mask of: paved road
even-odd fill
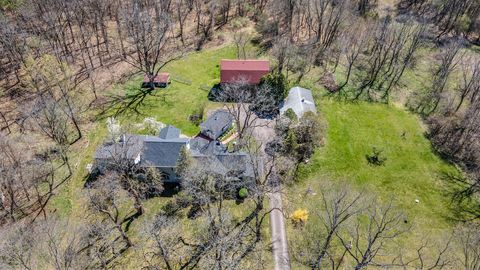
[[[281,193],[278,187],[277,190],[269,195],[270,203],[270,209],[274,209],[270,213],[271,239],[272,239],[274,262],[275,260],[275,270],[290,270],[290,263],[288,249],[288,245],[286,233],[285,226],[283,211],[283,207]]]

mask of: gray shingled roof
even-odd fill
[[[95,153],[94,159],[109,159],[113,156],[126,155],[124,156],[130,159],[135,159],[141,151],[143,147],[143,141],[145,137],[140,135],[127,134],[122,136],[119,142],[106,143],[99,147]]]
[[[180,130],[177,128],[171,125],[168,125],[160,130],[159,137],[163,139],[170,139],[179,138],[180,134]]]
[[[179,139],[172,141],[167,141],[151,137],[146,139],[145,138],[143,152],[141,158],[141,162],[142,166],[153,167],[175,167],[179,158],[182,147],[187,146],[188,139]]]
[[[225,133],[231,126],[233,121],[233,117],[228,111],[224,110],[217,110],[204,122],[200,124],[200,128],[202,133],[212,139],[215,140]]]
[[[226,153],[211,155],[200,155],[196,154],[192,156],[195,160],[201,164],[206,168],[211,171],[222,175],[226,175],[230,172],[237,172],[241,173],[245,177],[254,177],[254,170],[248,155],[245,153],[237,152],[239,153]]]
[[[298,87],[294,87],[289,90],[289,93],[283,105],[280,109],[281,114],[285,113],[290,108],[295,112],[298,117],[302,117],[305,112],[310,111],[317,113],[316,108],[312,94],[310,90],[304,88]]]
[[[206,138],[202,136],[198,136],[190,140],[190,148],[191,150],[200,154],[209,154],[211,155],[221,153],[225,153],[226,151],[226,146],[215,140],[211,140]]]

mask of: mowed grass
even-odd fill
[[[172,80],[171,84],[166,88],[157,88],[152,96],[147,97],[142,108],[140,108],[141,115],[132,112],[120,118],[121,122],[126,123],[141,123],[145,117],[153,117],[158,121],[178,127],[185,135],[192,136],[199,132],[199,128],[189,120],[189,116],[205,106],[206,110],[220,106],[220,104],[208,101],[208,93],[210,88],[220,81],[220,59],[236,59],[235,48],[228,46],[219,49],[209,50],[193,53],[180,60],[169,63],[162,71],[170,73]],[[125,92],[134,91],[140,86],[143,79],[143,75],[139,75],[125,84],[115,87],[115,92],[122,94]],[[176,78],[184,82],[179,82]],[[190,83],[184,83],[186,81]]]
[[[388,203],[391,199],[398,209],[407,215],[407,222],[414,225],[412,231],[404,240],[408,243],[416,244],[423,236],[429,235],[438,236],[440,232],[446,232],[452,225],[453,213],[449,206],[450,199],[446,192],[445,183],[441,178],[445,172],[457,173],[456,168],[439,158],[432,149],[430,143],[424,136],[425,130],[418,117],[402,109],[383,104],[361,103],[348,103],[327,99],[323,99],[317,102],[320,117],[324,119],[327,125],[325,145],[317,150],[308,164],[301,168],[298,182],[287,188],[284,199],[289,211],[305,207],[311,212],[321,207],[322,203],[319,191],[332,184],[347,184],[370,195],[378,196],[379,202]],[[366,155],[372,153],[372,147],[380,148],[387,159],[383,166],[374,166],[367,164]],[[288,234],[297,234],[296,230],[290,224]],[[317,195],[306,195],[307,188],[311,188]],[[320,222],[313,218],[310,222]],[[420,202],[416,203],[417,198]]]

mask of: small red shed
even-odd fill
[[[153,86],[155,87],[159,87],[163,88],[167,86],[170,82],[170,77],[169,73],[160,73],[156,75],[153,81]],[[142,87],[151,87],[150,79],[148,75],[145,75],[144,78],[142,85]]]
[[[246,80],[248,84],[258,84],[263,76],[269,73],[269,60],[221,60],[220,68],[221,74],[221,83],[234,83],[240,80]]]

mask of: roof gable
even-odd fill
[[[224,110],[217,110],[209,117],[208,117],[206,121],[200,124],[201,132],[205,135],[214,140],[221,136],[225,132],[231,127],[233,121],[233,117],[228,111]]]
[[[162,139],[172,139],[179,138],[180,136],[180,130],[177,128],[171,125],[168,125],[160,130],[159,137]]]
[[[295,112],[298,117],[302,117],[305,112],[310,111],[315,113],[317,112],[312,93],[310,90],[304,88],[298,87],[294,87],[289,90],[289,93],[281,109],[280,108],[281,114],[291,108]]]
[[[121,139],[117,142],[105,143],[99,147],[95,153],[94,158],[97,159],[110,159],[114,156],[117,157],[121,157],[131,159],[135,159],[141,151],[143,146],[143,141],[145,137],[140,135],[126,134],[121,136]]]

